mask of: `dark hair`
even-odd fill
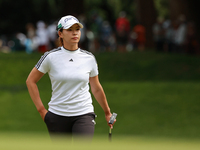
[[[63,38],[59,37],[59,46],[63,46]],[[64,30],[62,29],[61,29],[57,32],[62,32]]]

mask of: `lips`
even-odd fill
[[[79,37],[74,37],[71,39],[77,40],[78,38]]]

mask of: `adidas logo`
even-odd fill
[[[73,59],[68,60],[71,62],[73,62]]]

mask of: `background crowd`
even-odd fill
[[[169,20],[165,20],[162,18],[158,18],[156,23],[154,24],[153,29],[153,33],[154,37],[155,47],[157,51],[163,51],[180,53],[195,54],[199,54],[199,44],[197,38],[196,32],[195,25],[193,21],[187,21],[185,16],[183,15],[181,15],[177,18],[178,19],[173,21]]]
[[[103,20],[101,16],[98,13],[94,13],[88,20],[84,15],[78,16],[79,21],[84,25],[80,41],[80,47],[89,51],[94,52],[102,52],[107,51],[111,52],[115,51],[122,52],[127,52],[135,50],[143,51],[145,50],[146,36],[145,38],[146,33],[145,28],[142,23],[138,23],[133,26],[131,26],[130,22],[126,16],[126,12],[122,11],[116,19],[115,24],[111,24],[108,20]],[[172,52],[179,53],[196,54],[200,54],[199,48],[199,44],[196,36],[195,25],[192,21],[188,21],[183,14],[180,17],[173,21],[159,17],[155,23],[152,27],[152,32],[154,44],[156,51],[161,52]],[[25,51],[29,54],[36,51],[43,53],[54,48],[59,46],[57,39],[58,38],[56,30],[57,21],[52,21],[50,24],[40,20],[36,24],[28,23],[25,25],[26,33],[19,32],[14,34],[11,38],[4,35],[0,35],[0,51],[4,52],[21,51]]]

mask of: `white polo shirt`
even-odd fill
[[[48,103],[49,107],[49,111],[62,116],[75,116],[82,115],[87,113],[94,112],[94,108],[93,108],[91,95],[89,91],[89,77],[93,77],[98,75],[98,69],[96,60],[93,54],[87,51],[80,49],[80,48],[74,51],[69,51],[62,47],[58,48],[45,53],[38,62],[35,66],[40,72],[44,73],[48,73],[51,81],[52,89],[52,96],[50,102]]]

